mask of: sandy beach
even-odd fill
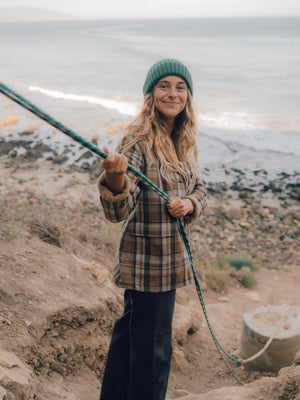
[[[0,399],[91,400],[98,398],[107,350],[113,322],[122,309],[122,291],[111,283],[109,277],[114,266],[120,226],[105,222],[95,183],[101,171],[100,161],[72,142],[44,140],[39,136],[40,123],[32,117],[16,113],[14,107],[6,106],[0,129],[1,212],[0,223],[0,343]],[[299,187],[294,176],[280,176],[270,181],[262,172],[263,179],[255,185],[241,170],[229,171],[231,183],[207,182],[208,206],[204,214],[191,228],[191,244],[211,322],[220,341],[231,352],[238,356],[243,313],[252,311],[262,304],[299,306]],[[167,399],[231,400],[236,399],[292,400],[298,398],[300,373],[299,356],[294,365],[287,367],[278,374],[267,372],[250,372],[242,367],[234,370],[245,386],[240,387],[219,358],[205,322],[195,288],[193,284],[187,288],[178,290],[173,334],[174,354]],[[259,260],[260,268],[255,273],[257,284],[250,288],[245,288],[235,276],[229,276],[222,287],[215,285],[205,267],[227,253],[245,254]],[[121,134],[124,128],[119,120],[104,129],[108,135]],[[61,136],[56,132],[53,137]]]

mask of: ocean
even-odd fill
[[[10,87],[83,136],[96,139],[99,147],[108,144],[112,149],[122,132],[119,126],[130,122],[143,101],[142,88],[147,71],[153,63],[165,57],[178,58],[190,68],[194,82],[194,100],[199,126],[197,140],[201,167],[206,180],[227,181],[229,169],[238,169],[247,173],[260,170],[267,171],[269,178],[283,172],[295,176],[299,174],[300,131],[300,17],[283,18],[210,18],[200,19],[110,20],[0,23],[0,82]],[[11,109],[5,107],[10,101],[0,94],[0,122],[10,113],[20,116],[19,125],[0,127],[0,136],[14,135],[32,125],[39,126],[38,135],[48,141],[71,140],[52,134],[54,129],[41,122],[16,106]]]

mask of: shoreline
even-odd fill
[[[272,264],[289,265],[299,263],[299,252],[297,248],[297,239],[299,235],[300,222],[299,217],[299,201],[294,198],[293,192],[287,192],[269,189],[269,192],[255,192],[244,186],[237,179],[234,190],[224,187],[224,183],[214,184],[205,183],[208,197],[208,204],[202,216],[191,227],[191,246],[197,260],[204,261],[214,259],[227,253],[245,253],[257,258],[268,267]],[[0,188],[0,193],[5,204],[12,204],[12,212],[29,209],[38,211],[45,204],[55,212],[57,208],[66,212],[87,214],[91,213],[101,224],[106,223],[100,203],[96,184],[98,177],[102,171],[99,158],[89,164],[90,159],[83,158],[83,162],[80,167],[72,165],[66,166],[66,155],[49,156],[44,160],[36,155],[44,153],[41,143],[37,153],[33,147],[29,149],[22,156],[8,157],[0,154],[0,168],[2,178]],[[0,149],[4,149],[0,144]]]
[[[208,193],[211,197],[222,197],[249,199],[259,197],[271,201],[275,199],[281,203],[282,207],[289,207],[289,202],[300,201],[300,170],[295,170],[298,165],[296,153],[292,155],[286,154],[277,154],[263,149],[259,151],[237,143],[228,143],[224,140],[211,136],[202,129],[197,133],[197,141],[202,177]],[[0,107],[3,111],[0,120],[0,157],[5,157],[12,166],[20,163],[47,160],[59,165],[66,170],[88,172],[91,178],[95,179],[101,172],[100,160],[98,156],[92,153],[87,149],[26,110],[1,96],[0,101]],[[132,117],[122,115],[115,111],[94,105],[83,108],[78,104],[71,104],[66,100],[59,100],[59,104],[55,101],[48,103],[42,103],[42,108],[46,109],[67,126],[100,148],[107,146],[113,149]],[[33,93],[33,103],[39,103],[39,96]],[[64,118],[72,119],[72,126],[67,122]]]
[[[78,143],[67,138],[61,133],[56,131],[52,137],[48,135],[42,139],[37,128],[28,129],[18,133],[16,133],[4,136],[0,136],[0,156],[5,158],[11,166],[26,162],[30,163],[38,161],[50,161],[71,172],[72,170],[88,172],[91,178],[94,178],[100,174],[101,170],[100,161],[99,157],[92,153],[87,149]],[[283,207],[288,206],[287,201],[300,201],[300,173],[296,171],[289,173],[283,171],[274,175],[263,169],[257,169],[251,170],[222,165],[216,167],[217,171],[213,177],[211,173],[212,167],[204,167],[202,170],[202,177],[208,193],[212,196],[238,197],[244,199],[250,199],[257,196],[271,200],[275,198],[282,202]],[[111,145],[117,140],[116,137],[124,129],[124,125],[120,125],[119,129],[109,129],[106,138],[107,142]],[[96,136],[90,140],[94,145],[99,146],[98,141],[99,138]]]

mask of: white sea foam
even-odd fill
[[[74,94],[57,91],[38,87],[34,86],[30,86],[29,89],[31,91],[36,91],[56,99],[62,99],[74,101],[86,102],[100,105],[106,108],[111,109],[117,110],[120,114],[131,115],[133,116],[137,114],[137,109],[138,105],[136,103],[115,101],[116,100],[110,100],[92,96]]]
[[[287,154],[300,155],[300,135],[296,132],[286,132],[278,130],[270,129],[265,124],[262,116],[248,113],[243,111],[234,111],[236,112],[208,113],[198,115],[200,126],[205,133],[223,142],[233,144],[239,144],[257,150],[265,150]],[[134,116],[138,113],[138,104],[131,102],[122,102],[114,100],[85,95],[81,95],[48,89],[34,86],[30,86],[28,90],[39,92],[52,98],[91,103],[100,105],[108,109],[113,109],[122,114]]]
[[[254,115],[244,112],[224,112],[217,114],[199,114],[198,118],[200,125],[202,131],[209,135],[226,143],[242,145],[257,150],[264,150],[286,154],[300,155],[300,136],[298,132],[283,131],[275,129],[271,129],[264,123],[263,118],[259,115]]]
[[[251,115],[245,112],[223,112],[216,114],[209,113],[203,114],[199,114],[198,116],[200,123],[204,123],[205,125],[217,128],[226,129],[252,129],[257,127],[258,116]]]

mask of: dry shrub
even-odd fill
[[[246,254],[230,253],[217,259],[216,263],[219,269],[222,270],[231,271],[231,276],[234,276],[244,287],[249,288],[255,286],[256,282],[256,278],[253,271],[257,271],[260,267],[259,261],[250,256]]]
[[[256,283],[256,279],[252,271],[248,270],[241,270],[239,271],[237,276],[238,280],[244,287],[249,288],[253,287]]]
[[[211,270],[207,272],[206,277],[205,279],[208,286],[212,289],[220,293],[226,291],[228,284],[230,275],[229,271],[221,270],[216,269],[218,268],[212,268]]]
[[[83,245],[92,247],[101,251],[104,247],[108,247],[113,250],[117,250],[120,240],[120,233],[121,223],[113,223],[104,221],[95,228],[91,229],[87,227],[86,229],[82,228],[76,232],[76,240]]]
[[[220,293],[226,291],[228,284],[230,280],[230,270],[224,270],[219,269],[215,262],[211,261],[212,262],[200,263],[196,263],[195,267],[197,274],[201,280],[205,282],[208,286],[210,288]]]
[[[12,240],[17,238],[18,236],[18,230],[14,225],[6,223],[2,224],[1,222],[0,227],[0,238],[3,240]]]
[[[48,212],[43,212],[39,211],[36,213],[32,213],[28,219],[27,224],[29,228],[31,233],[39,237],[43,241],[50,244],[60,247],[62,247],[64,236],[65,238],[65,229],[62,222],[60,221]]]
[[[120,238],[121,233],[120,232],[122,223],[116,223],[106,222],[102,227],[99,233],[99,237],[102,242],[106,245],[111,247],[111,248],[116,250],[119,246]]]
[[[205,281],[210,288],[218,292],[222,292],[226,291],[229,281],[233,278],[239,282],[245,287],[248,288],[253,287],[256,283],[256,278],[253,272],[259,270],[260,263],[255,259],[247,255],[241,254],[230,254],[220,257],[216,260],[196,265],[196,271],[201,280]]]
[[[11,203],[1,199],[0,202],[0,239],[5,240],[11,240],[15,239],[19,236],[20,230],[20,224],[18,224],[24,220],[25,210],[17,210],[13,207]]]

